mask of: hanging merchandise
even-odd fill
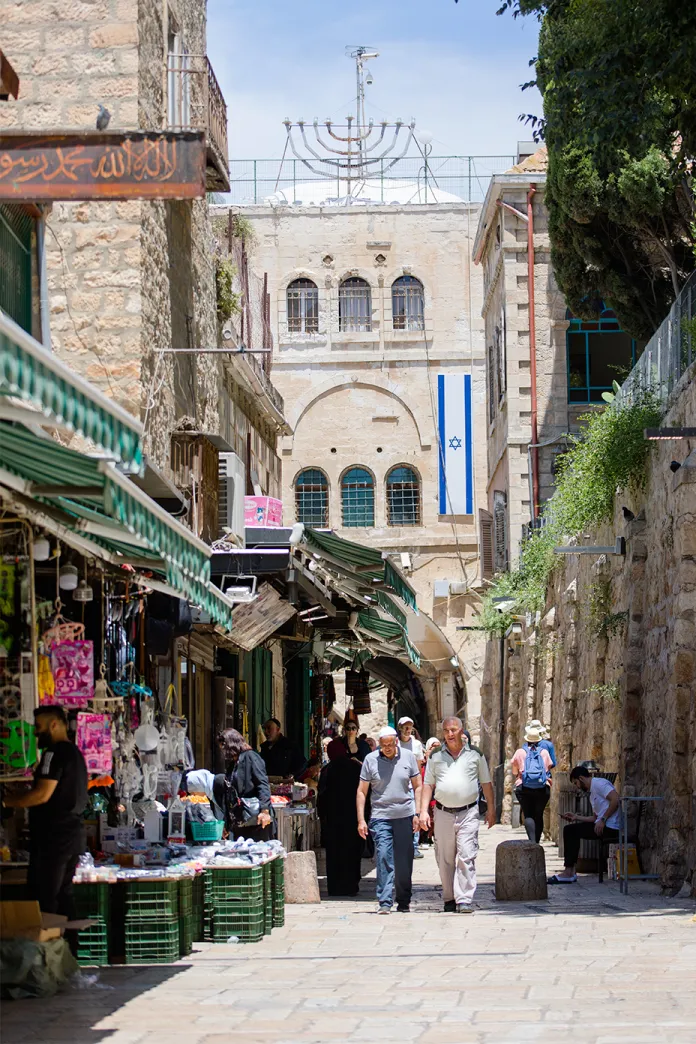
[[[38,654],[38,687],[39,703],[52,703],[55,695],[55,682],[51,671],[50,658],[44,654]]]
[[[186,806],[177,795],[171,802],[168,812],[168,841],[171,843],[185,843],[186,824]]]
[[[89,640],[56,642],[50,648],[51,666],[55,684],[55,702],[65,707],[80,708],[85,707],[94,694],[94,655],[93,642]]]
[[[104,774],[111,772],[112,761],[111,728],[108,716],[101,714],[80,712],[77,716],[77,725],[76,744],[84,756],[88,772]]]
[[[362,715],[371,713],[371,706],[369,688],[369,682],[370,678],[369,673],[363,669],[358,672],[350,671],[345,673],[357,674],[357,678],[353,680],[352,685],[353,706],[357,715]]]
[[[0,723],[0,775],[26,775],[37,760],[37,750],[33,724],[20,720]]]

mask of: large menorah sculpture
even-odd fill
[[[365,91],[364,62],[378,56],[378,52],[363,46],[346,48],[346,53],[356,61],[357,103],[357,116],[348,115],[345,124],[334,124],[330,117],[322,122],[331,141],[323,140],[319,130],[320,121],[316,118],[311,122],[317,144],[324,152],[323,156],[309,141],[304,119],[293,124],[287,117],[284,122],[287,132],[287,139],[294,156],[318,177],[347,183],[347,198],[352,196],[353,187],[375,176],[382,177],[405,156],[414,137],[415,119],[406,125],[400,118],[393,125],[383,120],[376,127],[373,120],[365,121]],[[307,156],[299,151],[293,135],[295,129],[299,130]],[[401,138],[403,142],[402,130],[407,131],[404,143],[398,154],[393,154]],[[377,152],[391,129],[393,135],[384,148]],[[372,74],[368,73],[367,84],[372,82]],[[336,132],[345,129],[345,135]]]

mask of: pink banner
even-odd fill
[[[88,772],[102,775],[110,773],[112,768],[112,754],[110,721],[107,715],[81,712],[77,716],[77,728],[76,743],[85,758]]]
[[[94,694],[94,669],[93,642],[87,640],[58,642],[51,647],[51,667],[55,684],[54,699],[56,703],[72,708],[85,707]]]

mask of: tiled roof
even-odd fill
[[[504,173],[510,174],[525,173],[546,173],[548,165],[548,155],[546,146],[542,145],[534,154],[529,156],[519,163],[514,165]]]

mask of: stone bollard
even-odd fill
[[[304,904],[321,903],[317,874],[316,857],[314,851],[298,851],[288,853],[285,863],[285,903],[290,904]]]
[[[498,845],[496,849],[495,876],[495,898],[499,901],[524,901],[544,899],[548,898],[544,848],[540,845],[527,840],[509,840]]]

